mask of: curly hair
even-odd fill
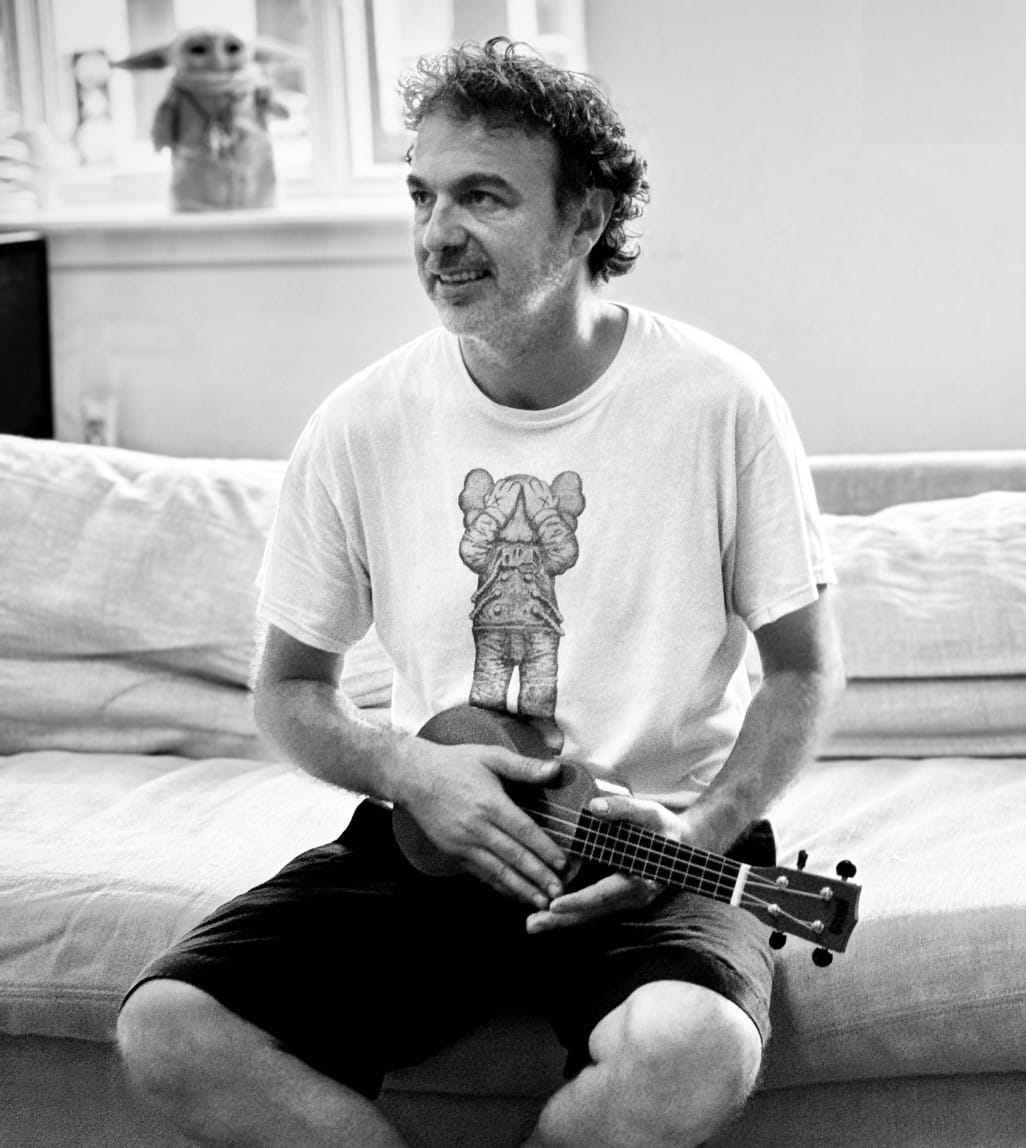
[[[492,129],[512,128],[552,138],[558,149],[557,206],[562,213],[592,188],[612,191],[615,201],[608,224],[588,256],[593,282],[628,273],[637,261],[639,249],[626,225],[640,216],[649,197],[645,160],[628,143],[622,122],[593,78],[553,66],[525,46],[497,36],[483,45],[463,44],[434,57],[424,57],[400,82],[399,89],[404,101],[406,127],[416,132],[427,115],[438,110],[463,120],[481,119]]]

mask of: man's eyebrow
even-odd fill
[[[490,187],[504,191],[511,195],[516,194],[516,190],[512,184],[504,178],[496,174],[485,171],[467,173],[459,177],[451,186],[451,190],[457,194],[473,188]],[[428,190],[429,184],[414,173],[409,173],[406,178],[407,187],[411,190]]]

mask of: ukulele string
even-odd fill
[[[598,852],[600,861],[602,852],[610,853],[609,861],[617,848],[628,844],[638,856],[646,855],[641,866],[650,865],[659,873],[669,871],[670,880],[680,875],[699,884],[712,884],[715,892],[733,888],[741,868],[741,863],[696,847],[685,846],[697,863],[683,860],[683,869],[678,859],[668,856],[663,845],[653,848],[645,843],[646,833],[655,836],[654,832],[624,821],[606,823],[596,820],[589,827],[572,818],[581,811],[555,802],[549,802],[548,806],[554,813],[540,811],[534,815],[563,831],[571,844],[579,828],[586,834],[585,844]],[[776,893],[782,892],[777,884],[752,870],[746,882],[742,899],[748,895],[751,903],[765,908],[775,903],[756,896],[755,889]],[[817,892],[787,888],[788,897],[821,901],[821,895]],[[802,924],[801,918],[795,917],[778,907],[779,914]],[[670,839],[666,839],[669,846],[679,845]],[[558,817],[556,813],[567,813],[570,817]]]
[[[685,870],[699,868],[717,879],[724,873],[731,884],[735,881],[741,868],[741,863],[689,846],[682,846],[668,838],[660,838],[653,832],[624,821],[607,823],[596,820],[590,825],[584,825],[570,817],[560,817],[543,811],[537,815],[553,825],[566,827],[568,838],[571,842],[579,829],[585,834],[584,844],[599,852],[613,850],[626,845],[631,847],[639,857],[644,856],[643,864],[651,864],[657,868],[668,867],[675,872],[681,859],[667,855],[666,849],[676,847],[687,849],[697,864],[684,861]],[[574,815],[578,810],[550,802],[550,809]],[[647,838],[656,838],[661,843],[655,848],[645,842]]]
[[[779,927],[786,921],[796,928],[817,935],[808,921],[774,902],[749,891],[750,884],[779,894],[780,888],[773,882],[750,874],[739,902],[740,907],[747,909],[759,909],[769,912],[775,925]],[[725,897],[726,890],[732,890],[736,873],[725,884],[716,873],[700,873],[696,876],[689,874],[690,864],[684,863],[683,874],[670,858],[670,880],[678,876],[690,881],[692,887],[702,894]],[[597,821],[584,831],[589,834],[602,834],[608,838],[612,837],[611,829],[615,826],[640,829],[628,822],[618,822],[611,825]],[[579,823],[569,818],[562,818],[543,811],[537,811],[534,816],[576,832]],[[595,841],[587,842],[592,846],[598,845],[599,853],[612,852],[615,847],[624,843],[613,840],[605,845]],[[789,896],[820,900],[819,895],[811,892],[788,890]],[[577,814],[576,809],[549,802],[550,808]],[[694,849],[696,853],[713,861],[719,856],[703,850]],[[739,872],[741,864],[724,857],[726,865],[735,866]],[[678,844],[667,839],[670,845]],[[660,860],[667,860],[664,853]],[[655,850],[645,849],[651,853]]]
[[[686,850],[702,869],[709,872],[719,871],[726,874],[731,882],[735,881],[741,868],[741,862],[695,847],[683,845],[627,821],[605,822],[594,819],[592,824],[586,826],[573,819],[576,809],[550,802],[548,807],[558,813],[566,813],[572,816],[562,818],[543,811],[536,815],[544,818],[551,823],[565,827],[575,832],[567,835],[572,840],[578,828],[595,839],[585,843],[600,850],[629,845],[638,853],[647,855],[648,863],[676,868],[679,859],[667,855],[667,847]],[[766,888],[775,888],[773,882],[761,879]],[[654,848],[645,841],[656,839],[660,843]],[[685,869],[697,867],[690,862],[685,862]]]
[[[747,909],[760,909],[770,912],[775,925],[780,926],[785,921],[796,927],[815,935],[811,925],[807,920],[785,909],[775,902],[768,900],[749,891],[749,883],[776,893],[780,891],[774,883],[764,878],[750,876],[739,902],[740,907]],[[711,894],[724,896],[726,889],[733,889],[733,880],[727,880],[725,887],[718,874],[703,873],[689,879],[699,893],[707,894],[711,891],[704,886],[712,885]],[[543,811],[536,811],[535,816],[548,822],[574,830],[578,829],[578,823],[569,818],[561,818]],[[610,828],[604,823],[596,822],[594,826],[586,829],[586,833],[604,833],[606,837],[611,837]],[[678,874],[678,866],[670,859],[671,879],[678,876],[688,879],[691,866],[685,863],[683,874]],[[809,892],[788,890],[789,896],[821,900],[818,894]],[[613,841],[608,844],[599,845],[599,852],[610,851],[622,842]],[[564,810],[572,814],[578,810],[549,802],[550,808]],[[719,856],[696,848],[695,852],[711,859]],[[641,828],[625,822],[618,822],[613,824],[636,829]],[[736,866],[740,871],[740,864],[724,857],[726,864]],[[594,846],[598,842],[592,841],[587,844]],[[677,844],[667,839],[671,845]]]
[[[684,862],[682,867],[679,859],[667,855],[666,848],[678,844],[667,838],[665,846],[654,849],[644,844],[638,827],[624,821],[609,825],[596,821],[593,825],[584,829],[587,839],[583,842],[599,861],[612,862],[616,853],[627,844],[637,856],[646,855],[642,862],[642,870],[649,866],[652,870],[651,878],[662,876],[672,882],[676,878],[688,881],[700,892],[724,896],[728,891],[732,891],[741,865],[724,858],[725,864],[715,861],[715,855],[696,849],[700,865]],[[550,827],[560,826],[576,832],[579,823],[567,818],[560,818],[550,813],[539,813],[538,817],[548,822]],[[748,905],[764,903],[753,895],[748,894]],[[624,833],[630,838],[632,829],[636,840],[624,840]],[[554,805],[551,808],[564,809],[572,813],[577,811]],[[772,883],[762,882],[769,888],[775,888]],[[724,876],[724,872],[732,867],[734,871]],[[568,838],[572,845],[572,835],[568,834]],[[742,894],[742,905],[747,892]]]

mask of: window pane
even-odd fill
[[[290,178],[309,178],[312,168],[312,152],[309,117],[309,102],[307,74],[307,46],[310,41],[310,24],[307,0],[255,0],[256,36],[261,44],[280,46],[291,51],[292,55],[282,54],[279,58],[269,59],[262,64],[273,89],[275,102],[287,110],[287,117],[274,116],[268,125],[275,143],[276,161],[280,175]]]
[[[403,124],[402,107],[397,91],[397,78],[423,55],[443,51],[454,39],[453,0],[365,0],[370,51],[371,106],[370,111],[373,124],[373,162],[378,165],[399,162],[406,149],[406,132]]]
[[[483,42],[499,34],[526,41],[556,64],[584,68],[583,17],[582,0],[360,0],[361,19],[348,22],[347,34],[357,29],[367,44],[359,49],[369,57],[369,114],[372,125],[371,157],[356,156],[354,165],[358,171],[369,162],[374,165],[395,163],[407,149],[401,103],[396,91],[396,80],[422,56],[443,51],[452,44],[467,41]],[[361,92],[350,83],[352,98],[359,103]]]
[[[506,33],[508,29],[507,4],[506,0],[455,0],[454,8],[455,33],[454,38],[457,42],[470,41],[483,42],[494,36]]]
[[[176,34],[174,0],[129,0],[127,8],[128,40],[128,54],[135,54],[159,45],[171,42]],[[167,76],[159,71],[130,73],[133,104],[133,119],[132,134],[139,139],[148,140],[153,114],[167,88]]]
[[[14,49],[13,6],[3,5],[0,9],[0,139],[4,138],[20,125],[21,106],[19,94],[19,80],[17,68],[17,60]]]

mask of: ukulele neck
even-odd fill
[[[695,847],[681,844],[654,832],[625,821],[604,822],[586,809],[581,812],[575,833],[568,847],[572,854],[615,870],[658,882],[664,885],[697,893],[727,903],[738,904],[750,866]]]

